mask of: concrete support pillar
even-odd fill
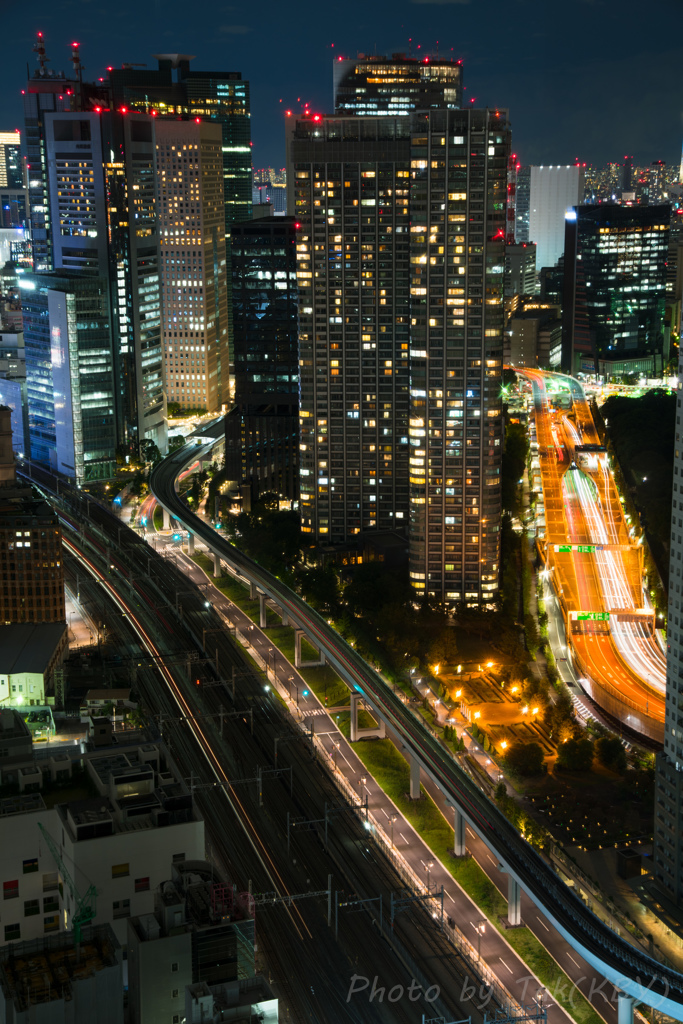
[[[267,625],[266,596],[263,592],[258,592],[259,602],[259,625],[261,629],[265,628]]]
[[[508,873],[508,921],[509,925],[515,927],[521,925],[521,892],[520,885],[512,875]]]
[[[383,739],[386,737],[386,724],[384,718],[378,718],[378,726],[376,734],[378,738]]]
[[[170,530],[171,526],[170,517],[169,513],[166,508],[163,508],[163,530]]]
[[[255,583],[250,582],[250,600],[256,600],[258,595],[257,587]]]
[[[289,626],[288,611],[283,608],[281,608],[281,612],[282,624],[284,626]]]
[[[409,756],[410,770],[410,799],[415,800],[420,799],[420,765],[418,760],[412,754]]]
[[[634,998],[623,992],[618,991],[618,1024],[633,1024],[634,1020]]]
[[[357,741],[358,737],[358,709],[359,695],[356,693],[351,693],[350,698],[350,742],[353,743]]]
[[[459,809],[455,806],[454,811],[454,855],[457,857],[464,857],[466,854],[466,821]]]
[[[190,531],[188,534],[188,554],[193,556],[195,549],[195,536]]]
[[[315,667],[325,665],[325,655],[323,651],[318,648],[319,652],[318,660],[314,661],[303,662],[301,655],[301,642],[305,634],[303,630],[295,629],[295,668],[299,669],[305,667]]]
[[[214,578],[219,578],[222,574],[220,558],[217,552],[213,551],[214,563],[214,573],[213,571]]]

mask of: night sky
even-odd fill
[[[331,112],[333,56],[407,51],[412,36],[412,54],[438,52],[463,59],[467,100],[474,96],[477,106],[498,106],[510,109],[514,149],[523,163],[568,163],[576,159],[599,165],[633,154],[637,164],[659,159],[678,164],[683,136],[683,46],[676,44],[681,35],[682,0],[656,0],[646,3],[587,0],[348,0],[340,3],[261,0],[247,4],[198,3],[181,0],[120,0],[107,6],[99,0],[0,0],[3,52],[0,67],[0,131],[22,126],[21,90],[25,82],[27,60],[32,73],[36,65],[32,47],[37,29],[44,31],[51,69],[69,71],[70,40],[78,40],[87,80],[103,75],[106,66],[140,62],[156,68],[152,52],[196,53],[195,69],[238,70],[250,81],[254,167],[284,165],[283,110],[297,111],[306,100],[314,111]]]

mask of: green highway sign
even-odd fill
[[[576,618],[580,621],[584,620],[593,621],[609,621],[610,617],[610,612],[576,612]]]
[[[574,551],[581,553],[595,553],[596,549],[596,545],[576,544],[566,544],[564,545],[555,545],[555,552],[560,553],[568,553]]]

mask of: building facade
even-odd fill
[[[679,429],[683,415],[683,359],[679,359],[678,373],[679,381],[676,405],[676,447],[674,453],[674,464],[667,638],[667,657],[665,734],[663,750],[656,756],[656,776],[654,822],[653,877],[667,898],[679,908],[683,907],[683,790],[683,731],[681,727],[683,711],[683,611],[681,591],[683,586],[681,557],[683,550],[683,448],[679,447]]]
[[[399,117],[306,117],[291,124],[289,151],[297,241],[300,317],[300,496],[303,531],[320,543],[344,544],[368,530],[407,531],[409,513],[411,580],[418,596],[493,607],[498,590],[502,413],[499,394],[502,375],[504,267],[509,126],[505,112],[442,109]]]
[[[0,407],[0,624],[65,621],[64,577],[61,530],[58,517],[44,500],[34,498],[32,488],[17,482],[11,430],[11,410],[7,407]]]
[[[31,457],[80,484],[97,479],[108,479],[115,474],[117,437],[116,428],[116,367],[112,343],[110,298],[107,280],[82,271],[65,269],[51,273],[26,275],[22,280],[26,362],[29,437]]]
[[[564,250],[564,227],[566,211],[583,201],[584,173],[580,166],[530,166],[528,240],[535,243],[537,248],[537,268],[554,267]],[[520,236],[519,241],[525,241]]]
[[[84,897],[92,885],[97,889],[95,925],[110,924],[123,947],[127,939],[127,920],[130,916],[153,912],[155,890],[169,875],[173,861],[202,860],[204,855],[204,824],[195,811],[188,789],[165,770],[164,758],[156,745],[148,744],[124,754],[113,748],[84,755],[83,762],[89,784],[76,779],[70,759],[61,753],[41,764],[29,763],[24,767],[33,771],[35,792],[27,793],[0,809],[2,828],[11,831],[14,842],[1,844],[0,857],[4,895],[0,943],[36,938],[71,928],[76,907],[63,870],[64,866],[80,895]],[[55,781],[71,781],[71,799],[47,809],[40,793],[43,771]],[[3,782],[11,782],[22,774],[22,766],[0,765]],[[65,779],[54,776],[59,771],[67,773]],[[94,786],[97,797],[87,795]]]
[[[156,153],[164,363],[167,399],[186,408],[203,408],[210,412],[219,411],[229,397],[228,292],[224,230],[222,135],[220,126],[208,121],[156,119]]]
[[[223,167],[223,196],[226,240],[228,239],[231,225],[251,217],[252,195],[252,174],[249,83],[236,71],[207,72],[190,70],[191,55],[158,54],[158,70],[144,70],[135,68],[113,69],[109,72],[109,84],[114,105],[149,114],[159,118],[183,118],[207,120],[220,125],[222,137],[221,148]]]
[[[563,368],[572,373],[582,360],[622,362],[634,359],[654,373],[661,372],[669,357],[664,330],[670,209],[668,205],[636,206],[603,203],[575,207],[566,214],[566,241],[563,310]]]
[[[407,529],[409,443],[408,438],[410,287],[410,118],[389,117],[324,117],[314,115],[289,122],[288,169],[291,214],[296,217],[299,305],[300,417],[300,507],[303,534],[320,543],[345,544],[365,530]]]
[[[226,419],[226,469],[230,478],[250,486],[253,497],[269,490],[291,500],[299,500],[299,377],[296,227],[294,218],[268,216],[232,226],[233,345],[235,372],[235,392],[234,407]]]
[[[130,918],[128,924],[130,1008],[132,1024],[150,1024],[184,1018],[186,987],[198,985],[214,986],[231,983],[237,987],[239,982],[254,976],[254,917],[248,894],[238,894],[217,875],[213,865],[197,860],[174,863],[171,877],[155,892],[154,912]]]
[[[416,594],[447,603],[493,608],[498,593],[501,501],[501,459],[503,426],[501,396],[504,317],[503,296],[506,212],[507,168],[511,141],[507,111],[468,110],[416,113],[412,120],[411,154],[410,411],[410,579]]]
[[[462,62],[431,56],[415,58],[401,54],[394,54],[389,57],[360,54],[352,59],[339,57],[333,65],[334,108],[337,115],[375,116],[408,115],[413,111],[439,107],[457,109],[462,106]]]
[[[51,222],[52,256],[54,267],[101,277],[109,284],[109,316],[115,376],[115,409],[117,442],[136,452],[138,443],[148,437],[165,451],[167,428],[160,329],[159,243],[155,187],[156,159],[153,118],[141,114],[97,108],[93,111],[45,115],[43,129],[47,168],[47,190]]]
[[[536,289],[536,247],[534,243],[518,243],[514,245],[506,245],[505,252],[505,294],[506,298],[516,295],[523,296],[533,295]]]

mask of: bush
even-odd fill
[[[523,776],[541,775],[544,770],[544,753],[542,748],[538,743],[532,742],[525,743],[516,742],[508,750],[504,759],[506,769],[513,774]]]
[[[571,771],[586,772],[591,770],[593,759],[593,743],[587,739],[571,739],[559,745],[556,767]]]

